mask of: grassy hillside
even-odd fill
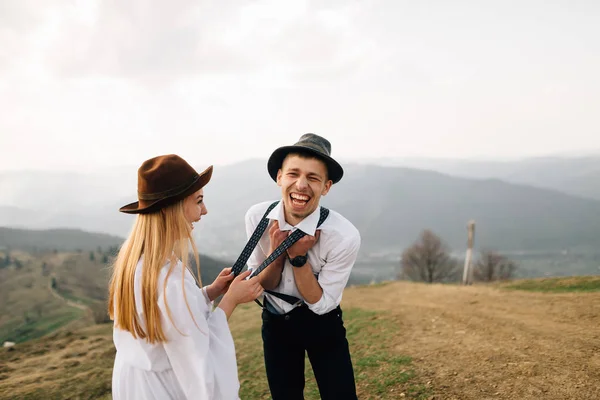
[[[86,325],[98,321],[107,320],[106,311],[106,301],[112,257],[108,252],[99,252],[95,251],[76,253],[49,252],[33,255],[20,251],[10,251],[11,265],[0,267],[0,343],[7,341],[22,342],[39,337],[71,324],[77,326]],[[210,283],[227,263],[203,256],[200,261],[203,281]],[[5,258],[7,252],[0,252],[0,261]]]
[[[500,398],[510,400],[563,399],[597,399],[600,393],[596,383],[600,368],[595,352],[600,305],[600,293],[541,293],[533,290],[529,280],[509,284],[523,290],[504,289],[503,285],[433,285],[396,282],[346,289],[342,306],[356,376],[359,399],[417,399],[446,398],[472,400]],[[0,351],[0,399],[110,399],[110,384],[115,351],[112,344],[110,323],[79,329],[68,329]],[[269,399],[264,372],[260,334],[260,309],[253,303],[239,307],[229,321],[235,341],[241,387],[241,399]],[[538,288],[547,285],[567,287],[575,291],[586,291],[587,281],[598,287],[597,277],[583,277],[552,280],[536,280]],[[314,378],[307,373],[306,399],[318,399]]]
[[[62,300],[53,295],[50,289],[52,274],[60,270],[62,263],[72,255],[65,254],[48,254],[43,256],[33,257],[23,252],[13,252],[12,256],[15,261],[9,266],[0,269],[0,342],[8,341],[23,342],[46,334],[83,318],[88,323],[92,322],[91,318],[81,309],[69,306]],[[4,257],[5,254],[0,253],[0,257]]]
[[[583,276],[581,277],[555,278],[543,278],[518,280],[514,282],[500,285],[502,287],[508,289],[520,290],[536,292],[555,293],[584,292],[600,292],[600,276]]]
[[[0,349],[0,399],[22,398],[27,399],[47,398],[58,399],[84,398],[89,399],[110,399],[110,384],[115,351],[112,344],[110,324],[102,324],[76,331],[66,331],[7,349]],[[396,320],[390,313],[368,311],[357,308],[345,310],[344,318],[355,369],[359,399],[396,399],[400,397],[412,399],[428,399],[432,389],[419,377],[412,359],[401,353],[391,345],[396,331]],[[229,321],[236,345],[242,399],[270,399],[264,369],[260,331],[260,308],[253,303],[237,309]],[[309,362],[307,358],[307,385],[305,391],[305,399],[319,399],[317,387],[312,372],[308,372]]]

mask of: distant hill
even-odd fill
[[[365,259],[377,254],[386,254],[397,258],[403,248],[411,244],[425,227],[434,230],[458,252],[463,252],[466,245],[466,224],[471,218],[476,220],[476,246],[508,251],[558,251],[577,248],[600,249],[600,201],[573,196],[558,191],[511,183],[496,179],[466,179],[435,172],[410,168],[350,164],[345,166],[345,177],[323,200],[322,204],[340,212],[358,227],[363,238],[360,258]],[[279,198],[279,187],[268,177],[265,160],[251,160],[242,163],[215,168],[212,181],[204,188],[208,212],[195,231],[201,253],[229,260],[235,259],[245,244],[244,214],[249,207],[257,202]],[[35,229],[67,226],[92,231],[105,232],[122,237],[126,235],[135,217],[118,213],[118,207],[135,198],[134,170],[120,177],[111,174],[112,190],[96,187],[86,179],[78,178],[76,186],[62,185],[62,191],[51,192],[56,198],[44,200],[44,174],[40,173],[39,179],[27,178],[38,183],[39,202],[52,201],[54,212],[46,212],[42,206],[30,210],[36,221],[27,220],[22,224]],[[0,205],[34,207],[30,202],[17,202],[16,195],[4,196],[5,188],[10,188],[16,178],[6,173],[0,175]],[[0,225],[11,218],[10,213],[0,210]],[[109,180],[99,171],[92,177],[103,182]],[[86,196],[81,195],[89,190],[94,193],[93,202]],[[28,193],[21,184],[19,193]],[[59,182],[65,181],[53,176]]]
[[[476,247],[491,247],[501,250],[554,250],[581,246],[597,248],[600,243],[600,202],[576,197],[555,191],[508,183],[495,179],[481,180],[458,178],[435,172],[407,168],[366,165],[351,165],[346,167],[345,178],[333,187],[330,193],[322,199],[322,204],[340,212],[358,227],[363,239],[362,254],[395,251],[399,254],[402,248],[412,243],[423,228],[430,228],[439,234],[455,249],[463,252],[466,245],[466,224],[471,218],[476,220]],[[231,167],[206,188],[209,213],[201,226],[201,241],[211,240],[211,250],[240,251],[245,239],[242,223],[245,212],[250,205],[260,201],[275,199],[279,196],[279,188],[267,177],[263,163],[253,162]]]
[[[464,249],[466,245],[466,222],[472,218],[476,221],[476,247],[492,247],[503,250],[545,250],[585,246],[597,248],[600,243],[600,201],[581,199],[551,190],[534,188],[530,186],[511,184],[495,179],[478,180],[457,178],[434,172],[402,168],[391,168],[371,166],[349,168],[347,180],[341,182],[327,202],[352,219],[359,228],[363,237],[381,249],[393,246],[404,246],[413,241],[419,231],[424,228],[431,228],[457,249]]]
[[[116,236],[100,233],[88,232],[77,229],[58,229],[38,230],[20,229],[0,227],[0,250],[18,250],[26,252],[40,252],[55,251],[61,253],[69,252],[73,253],[78,252],[86,254],[80,255],[73,254],[69,263],[74,264],[76,259],[82,258],[78,261],[79,265],[88,256],[88,252],[96,252],[99,248],[102,252],[96,255],[100,260],[104,254],[111,258],[114,254],[114,249],[122,245],[124,239]],[[222,269],[229,266],[233,261],[219,260],[201,253],[200,260],[202,278],[211,282]],[[193,268],[195,269],[195,262]]]
[[[600,154],[576,157],[541,157],[509,161],[482,161],[416,158],[408,159],[393,159],[383,160],[382,163],[389,166],[402,167],[408,167],[431,170],[459,177],[482,179],[496,178],[509,182],[557,190],[576,196],[585,197],[600,200]]]
[[[93,233],[87,232],[77,229],[57,229],[39,230],[21,229],[0,227],[0,248],[19,249],[27,251],[38,250],[74,251],[79,250],[85,251],[94,250],[100,247],[105,249],[109,247],[118,246],[122,244],[123,238],[102,233]]]

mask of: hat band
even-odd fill
[[[193,185],[198,181],[200,176],[196,174],[191,183],[182,185],[176,187],[162,192],[154,193],[142,193],[138,192],[138,196],[139,200],[150,201],[159,200],[177,195],[183,192],[187,189]]]

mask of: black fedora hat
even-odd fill
[[[293,145],[281,147],[275,150],[270,157],[267,164],[268,171],[273,180],[277,181],[277,175],[278,171],[281,167],[284,160],[287,155],[294,152],[308,153],[322,160],[327,165],[329,179],[334,183],[339,182],[343,176],[344,171],[340,164],[331,157],[331,145],[328,140],[318,135],[312,133],[308,133],[301,136],[298,142]]]
[[[180,200],[194,193],[206,185],[211,180],[213,166],[210,166],[200,174],[182,158],[174,154],[169,154],[155,157],[143,162],[138,171],[138,201],[125,205],[118,210],[129,214],[142,214],[155,212]]]

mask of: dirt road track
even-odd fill
[[[368,287],[346,289],[354,295],[345,297],[342,307],[356,307],[386,310],[391,313],[398,326],[395,347],[400,353],[412,356],[422,376],[431,381],[436,399],[559,399],[588,400],[600,399],[600,293],[580,294],[550,294],[503,290],[482,286],[454,286],[417,284],[394,282],[374,290]]]
[[[52,288],[51,281],[49,281],[48,285],[48,289],[52,295],[53,296],[58,299],[64,302],[69,306],[80,309],[81,310],[91,314],[91,310],[89,307],[82,304],[77,303],[67,299],[60,295],[56,290]]]

